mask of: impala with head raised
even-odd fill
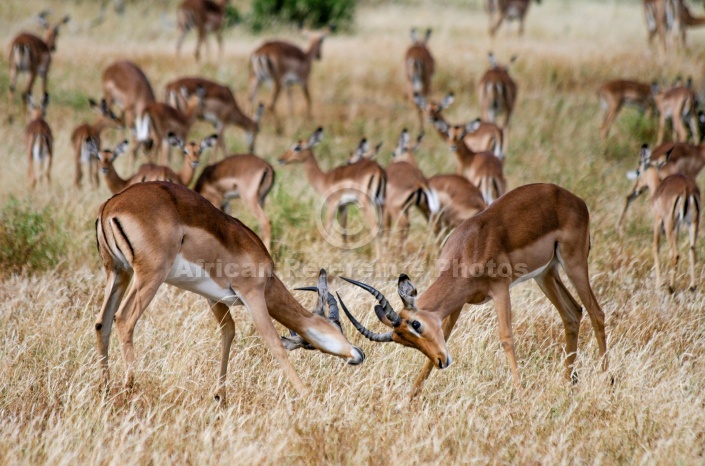
[[[245,131],[247,145],[249,153],[254,151],[255,139],[259,131],[259,125],[264,106],[260,104],[253,118],[248,117],[241,109],[229,87],[203,78],[187,77],[170,82],[165,87],[165,102],[182,111],[187,110],[183,107],[182,91],[185,91],[185,98],[189,99],[192,95],[196,94],[199,87],[204,91],[202,107],[198,115],[214,125],[218,135],[218,148],[224,157],[226,153],[226,147],[223,133],[227,124],[239,127]]]
[[[307,32],[310,36],[310,42],[308,50],[304,51],[296,45],[283,41],[268,41],[255,50],[250,58],[250,109],[254,109],[254,103],[259,87],[265,82],[272,83],[273,87],[272,99],[268,109],[272,112],[278,131],[283,130],[277,116],[275,107],[282,87],[286,88],[289,105],[289,117],[293,115],[293,103],[291,91],[291,86],[298,83],[301,87],[306,101],[306,110],[307,118],[311,120],[311,101],[308,84],[312,66],[314,60],[320,60],[322,56],[322,42],[330,32],[330,27],[317,32]]]
[[[700,143],[697,109],[698,97],[690,85],[678,85],[662,91],[655,95],[654,99],[656,107],[659,113],[659,125],[657,139],[657,144],[662,144],[665,134],[667,119],[671,120],[673,131],[673,142],[688,142],[688,130],[686,127],[686,121],[689,126],[694,143]]]
[[[207,166],[200,175],[194,187],[195,191],[203,196],[216,207],[229,214],[231,200],[240,198],[248,209],[257,218],[260,228],[260,235],[267,250],[271,252],[271,223],[264,210],[264,203],[274,183],[275,177],[274,169],[269,163],[253,154],[236,154],[228,157],[215,164]]]
[[[416,289],[406,275],[400,276],[398,290],[404,306],[398,313],[380,292],[368,285],[350,279],[346,280],[370,292],[380,302],[375,308],[376,316],[392,330],[381,335],[366,329],[352,316],[341,300],[341,305],[355,327],[368,339],[378,342],[394,342],[420,350],[429,359],[417,379],[412,390],[412,397],[418,394],[433,367],[446,368],[452,363],[446,344],[464,304],[480,304],[493,299],[498,319],[500,341],[508,359],[515,386],[520,387],[511,320],[510,288],[532,277],[559,312],[565,329],[566,376],[573,381],[577,380],[574,368],[582,310],[560,279],[559,268],[563,269],[588,312],[597,340],[603,370],[607,370],[606,343],[603,313],[589,284],[588,257],[590,248],[589,213],[584,200],[553,184],[534,184],[520,187],[508,193],[483,211],[462,223],[449,237],[440,255],[440,276],[418,298]]]
[[[508,128],[511,116],[515,106],[517,95],[517,86],[515,82],[509,74],[508,66],[502,66],[498,64],[492,52],[489,55],[490,69],[486,71],[480,80],[478,86],[479,101],[481,108],[482,118],[484,121],[495,122],[498,115],[503,113],[504,117],[503,128]],[[514,63],[517,57],[513,56],[510,60],[510,64]]]
[[[490,27],[489,31],[491,36],[494,36],[499,28],[505,20],[517,20],[519,23],[518,35],[523,35],[524,31],[524,21],[532,0],[486,0],[486,7],[489,14],[490,22]],[[537,3],[540,3],[540,0],[533,0]],[[495,14],[497,17],[495,21]]]
[[[675,283],[675,272],[679,257],[677,247],[677,241],[680,227],[687,227],[689,232],[690,281],[689,290],[694,291],[696,287],[695,275],[696,245],[700,218],[701,204],[700,192],[694,178],[680,174],[669,175],[663,179],[659,170],[668,162],[670,152],[666,152],[664,160],[655,162],[646,144],[641,149],[639,165],[636,173],[637,179],[636,191],[648,189],[651,194],[651,209],[654,216],[654,228],[652,249],[655,265],[657,287],[661,285],[661,280],[659,254],[661,233],[665,234],[669,247],[669,260],[670,270],[669,291],[673,294]]]
[[[29,110],[31,119],[25,130],[25,137],[28,165],[28,175],[30,188],[34,188],[37,180],[45,179],[48,186],[51,182],[50,173],[53,155],[53,137],[51,129],[45,119],[47,106],[49,101],[49,95],[45,93],[40,105],[36,106],[32,94],[27,94],[27,103]]]
[[[197,61],[200,60],[200,51],[202,44],[208,45],[206,39],[207,33],[214,32],[218,45],[219,57],[222,57],[223,30],[225,23],[225,18],[226,8],[231,0],[221,0],[217,2],[210,0],[183,0],[177,11],[177,22],[180,33],[177,43],[177,56],[180,54],[181,48],[186,35],[190,30],[196,28],[198,35],[198,39],[195,51],[195,57]]]
[[[601,135],[603,140],[606,139],[613,124],[618,114],[624,105],[634,105],[642,111],[650,111],[654,106],[654,96],[657,90],[656,86],[632,80],[620,80],[607,81],[600,87],[599,92],[600,105],[605,112],[601,126]]]
[[[412,45],[407,49],[404,59],[404,68],[407,86],[407,94],[410,102],[413,107],[415,95],[419,95],[424,98],[428,98],[431,92],[431,82],[435,69],[435,61],[428,48],[428,42],[432,32],[431,28],[427,29],[423,38],[418,35],[416,29],[412,27],[411,34]],[[421,126],[423,127],[423,115],[420,110],[418,114]]]
[[[305,310],[275,274],[273,261],[260,239],[240,221],[223,213],[198,194],[178,184],[160,182],[139,183],[108,200],[100,207],[96,227],[96,235],[107,278],[103,305],[95,320],[97,343],[104,384],[109,382],[108,351],[113,321],[116,326],[126,368],[125,386],[132,387],[134,379],[134,359],[133,336],[135,325],[163,283],[202,295],[208,300],[222,335],[220,374],[216,391],[216,399],[225,403],[225,384],[230,349],[235,333],[235,325],[229,307],[233,305],[244,305],[268,348],[277,360],[296,390],[302,395],[305,388],[292,366],[271,318],[294,331],[308,345],[346,360],[350,364],[360,364],[364,359],[363,351],[349,343],[337,322],[337,312],[332,309],[329,318]]]
[[[27,102],[27,96],[31,94],[34,83],[38,75],[42,80],[42,94],[47,94],[47,78],[51,63],[52,54],[56,49],[56,43],[61,26],[70,20],[68,14],[59,22],[52,26],[47,21],[48,12],[44,11],[37,16],[45,32],[43,39],[31,33],[21,33],[14,38],[10,46],[9,65],[10,63],[9,78],[10,82],[9,91],[10,104],[14,101],[14,95],[19,73],[29,73],[28,83],[25,91],[22,95],[22,101]]]

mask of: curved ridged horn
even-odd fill
[[[397,313],[393,309],[383,294],[371,286],[361,282],[341,276],[340,278],[350,283],[360,287],[367,291],[375,297],[384,310],[386,317],[394,328],[401,324],[401,319]]]
[[[335,323],[342,328],[339,321],[339,311],[338,307],[337,302],[330,292],[327,292],[326,298],[328,306],[329,312],[328,319]],[[295,288],[295,290],[302,291],[309,291],[318,292],[318,287],[310,286],[306,287]]]
[[[354,316],[349,312],[342,299],[336,291],[336,294],[344,311],[348,318],[356,329],[364,336],[370,340],[376,342],[392,342],[392,331],[383,334],[379,334],[371,331],[366,328],[356,320]]]

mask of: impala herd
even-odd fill
[[[432,79],[437,66],[429,47],[432,30],[410,32],[412,41],[401,62],[409,102],[421,121],[417,137],[405,129],[400,133],[390,165],[384,167],[374,160],[382,144],[372,149],[364,138],[347,163],[325,170],[313,152],[325,135],[320,127],[277,157],[280,164],[300,164],[310,185],[326,203],[325,231],[333,231],[336,220],[342,228],[342,245],[346,245],[349,208],[356,204],[367,226],[379,228],[383,239],[400,238],[384,244],[384,250],[404,250],[413,210],[418,210],[436,235],[450,231],[440,253],[438,278],[420,295],[406,274],[399,276],[398,292],[404,307],[396,311],[384,295],[372,286],[351,278],[339,277],[367,291],[376,299],[375,314],[390,331],[378,334],[364,327],[347,307],[328,290],[328,274],[322,269],[315,290],[319,297],[313,313],[303,308],[273,271],[271,223],[263,207],[276,179],[273,166],[253,153],[265,106],[254,101],[262,83],[273,85],[272,101],[265,107],[279,133],[284,129],[275,109],[281,89],[286,88],[292,117],[292,84],[300,84],[306,101],[306,117],[312,116],[309,80],[314,60],[321,60],[323,42],[332,30],[311,32],[307,51],[285,41],[267,41],[250,55],[249,108],[244,112],[227,85],[191,75],[167,83],[160,103],[146,74],[132,61],[116,61],[102,72],[102,100],[89,102],[98,115],[96,121],[78,126],[70,136],[75,155],[75,186],[80,187],[85,169],[93,189],[99,187],[99,173],[113,196],[101,205],[95,225],[96,240],[107,277],[103,305],[94,322],[104,386],[109,385],[108,350],[112,325],[116,326],[125,365],[125,387],[134,382],[134,327],[164,282],[206,297],[221,332],[221,364],[215,399],[225,403],[225,380],[235,325],[229,306],[244,305],[263,339],[298,393],[306,391],[285,351],[298,348],[317,349],[358,365],[365,359],[363,351],[350,343],[339,320],[338,304],[361,335],[375,342],[395,342],[421,351],[429,359],[410,391],[416,397],[433,367],[447,368],[452,360],[446,343],[465,305],[493,301],[498,316],[500,344],[506,353],[516,389],[521,386],[512,333],[510,287],[533,278],[560,314],[565,329],[566,377],[576,383],[575,363],[582,308],[559,277],[562,268],[589,316],[597,341],[601,368],[607,370],[606,318],[591,288],[587,262],[591,245],[588,208],[583,200],[554,184],[530,184],[510,190],[504,174],[511,116],[517,107],[517,88],[509,66],[500,64],[492,53],[477,86],[481,119],[450,124],[441,114],[456,100],[452,92],[438,101],[432,99]],[[605,140],[621,108],[628,103],[659,114],[657,149],[641,148],[637,170],[629,174],[636,182],[617,225],[620,232],[628,206],[641,194],[649,190],[654,220],[653,251],[657,281],[660,285],[659,243],[662,233],[669,243],[669,291],[674,292],[679,227],[689,229],[691,291],[696,288],[695,250],[700,214],[700,193],[694,179],[705,165],[705,146],[700,144],[696,93],[690,79],[661,90],[658,85],[620,79],[608,82],[598,90],[605,114],[600,133]],[[67,16],[51,27],[44,12],[38,16],[46,32],[44,40],[26,32],[15,37],[10,48],[10,98],[12,103],[18,72],[30,73],[23,99],[32,113],[25,133],[30,187],[45,179],[49,183],[53,149],[53,134],[44,117],[49,100],[46,81],[60,26],[70,20]],[[228,1],[184,0],[178,11],[178,52],[189,30],[198,30],[197,59],[208,32],[215,32],[221,52],[224,14]],[[425,176],[416,159],[428,123],[448,145],[457,163],[456,173]],[[643,0],[651,35],[665,36],[675,17],[681,27],[698,24],[682,0]],[[492,35],[506,19],[519,19],[521,31],[530,0],[487,0]],[[224,131],[229,124],[243,129],[249,153],[228,155]],[[240,198],[259,223],[259,236],[229,213],[231,199]],[[189,142],[190,127],[200,118],[213,124],[216,133],[198,142]],[[129,128],[131,137],[108,149],[100,135],[111,128]],[[204,151],[215,145],[221,159],[197,172]],[[130,177],[120,177],[114,165],[116,158],[129,151]],[[30,92],[37,75],[43,79],[43,99],[38,106]],[[179,171],[172,170],[172,149],[184,156]],[[290,336],[278,336],[272,318],[290,330]],[[673,142],[663,144],[669,120],[673,128]],[[151,160],[134,170],[142,151]],[[213,265],[226,264],[225,273],[213,273]],[[383,246],[377,240],[376,256]]]

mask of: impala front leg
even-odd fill
[[[227,404],[225,385],[231,347],[235,334],[235,326],[228,306],[220,302],[214,302],[209,300],[209,304],[216,320],[221,331],[221,357],[220,374],[214,396],[219,405],[224,406]]]
[[[496,285],[492,295],[498,319],[500,340],[501,345],[508,359],[512,373],[514,385],[518,392],[521,390],[521,386],[516,359],[511,318],[511,305],[508,284],[501,283]]]

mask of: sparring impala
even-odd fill
[[[277,130],[281,132],[282,128],[276,112],[276,105],[282,86],[286,89],[289,107],[289,118],[293,113],[293,104],[291,86],[298,83],[301,87],[306,101],[306,114],[309,121],[311,117],[311,101],[308,84],[313,62],[322,58],[322,42],[330,32],[330,28],[317,32],[307,32],[310,36],[310,42],[308,50],[304,51],[295,45],[284,41],[268,41],[255,50],[250,58],[250,94],[249,99],[250,109],[254,109],[254,103],[259,87],[264,83],[272,83],[273,87],[272,99],[268,108],[271,112],[275,120]]]
[[[26,89],[22,96],[22,101],[26,103],[28,95],[32,93],[32,88],[38,75],[42,80],[42,94],[47,94],[47,78],[52,58],[52,53],[56,51],[56,44],[60,27],[69,21],[70,17],[66,16],[59,22],[53,26],[48,23],[46,19],[49,13],[45,11],[39,14],[38,18],[45,32],[43,39],[31,33],[21,33],[12,40],[9,59],[10,68],[9,73],[9,97],[10,103],[14,102],[14,97],[19,73],[28,73],[29,77]]]
[[[343,247],[347,247],[347,209],[350,204],[358,204],[368,226],[377,231],[381,226],[381,215],[385,200],[386,175],[384,170],[375,162],[364,158],[356,163],[341,165],[327,172],[322,171],[312,150],[323,138],[323,128],[318,128],[307,141],[301,140],[297,142],[278,159],[280,164],[302,163],[309,182],[316,192],[323,197],[323,201],[327,208],[327,216],[323,226],[329,234],[333,229],[333,220],[339,212],[341,217],[340,221],[343,232]]]
[[[605,112],[601,126],[601,137],[605,141],[617,116],[624,105],[631,105],[636,107],[643,111],[649,112],[654,106],[654,96],[657,90],[656,86],[632,80],[623,80],[619,79],[606,82],[599,88],[599,98],[601,107]]]
[[[208,200],[216,207],[229,214],[231,200],[241,198],[246,207],[257,219],[260,229],[260,235],[267,250],[271,252],[271,223],[264,210],[264,203],[274,183],[275,175],[273,167],[267,162],[253,154],[236,154],[228,157],[215,164],[206,167],[197,180],[194,190]]]
[[[226,146],[223,133],[227,125],[237,126],[245,131],[247,150],[253,152],[261,118],[264,107],[260,104],[253,118],[248,117],[241,109],[229,87],[203,78],[187,77],[170,82],[165,87],[164,101],[176,108],[183,111],[181,93],[185,90],[185,98],[187,99],[196,94],[199,87],[204,90],[203,102],[200,116],[214,125],[218,135],[218,141],[217,148],[222,156],[226,156]]]
[[[694,145],[686,143],[667,143],[657,147],[653,151],[649,151],[652,165],[656,167],[658,171],[659,178],[664,179],[670,175],[681,174],[687,177],[695,179],[705,166],[705,143],[698,145]],[[626,198],[624,207],[618,221],[617,227],[620,234],[623,234],[623,223],[628,209],[631,203],[642,194],[648,190],[648,185],[639,181],[637,171],[627,172],[627,178],[636,181],[634,186]]]
[[[29,110],[31,119],[25,130],[25,137],[28,165],[28,175],[30,188],[34,188],[37,180],[45,179],[48,186],[51,182],[50,173],[53,155],[53,137],[51,129],[45,119],[47,106],[49,101],[49,95],[45,93],[40,106],[36,106],[32,94],[27,94],[27,103]]]
[[[93,124],[84,123],[75,128],[71,136],[71,141],[74,149],[75,159],[75,170],[74,185],[80,188],[83,175],[83,165],[88,165],[88,174],[91,185],[96,189],[99,185],[98,168],[97,159],[91,156],[92,151],[88,144],[90,140],[95,147],[95,150],[99,151],[101,147],[101,135],[104,130],[110,128],[120,128],[124,125],[123,121],[112,112],[108,107],[105,98],[101,100],[100,104],[89,98],[89,103],[90,107],[98,112],[100,116]]]
[[[486,7],[489,14],[490,22],[490,36],[494,36],[502,24],[506,20],[516,20],[520,23],[518,31],[519,35],[523,35],[524,31],[524,23],[525,17],[528,12],[532,0],[486,0]],[[535,0],[538,4],[541,0]],[[495,20],[495,14],[497,14],[497,18]]]
[[[474,152],[465,144],[464,139],[472,122],[465,126],[459,126],[449,127],[444,121],[436,121],[435,125],[442,134],[447,134],[450,149],[455,154],[457,162],[457,174],[464,176],[479,188],[486,203],[490,204],[506,192],[506,182],[503,172],[503,159],[488,151]]]
[[[138,135],[143,124],[145,110],[151,104],[156,101],[152,86],[143,71],[135,63],[128,61],[118,61],[107,67],[103,73],[102,80],[104,97],[109,107],[114,104],[124,112],[122,118],[126,127],[130,128],[133,133],[132,157],[130,161],[130,169],[134,168],[139,148],[144,142],[140,142]],[[150,147],[147,143],[146,148]]]
[[[689,289],[693,292],[696,288],[695,274],[696,244],[699,226],[701,206],[700,192],[695,180],[691,177],[680,174],[675,174],[663,177],[660,170],[669,160],[670,151],[665,154],[665,158],[660,161],[654,161],[646,144],[641,149],[639,166],[636,173],[637,179],[637,190],[643,190],[648,189],[651,194],[651,208],[654,218],[654,227],[652,251],[655,263],[656,283],[657,287],[661,286],[661,279],[659,255],[661,233],[664,234],[669,246],[669,256],[670,276],[668,289],[670,293],[674,293],[676,267],[679,260],[677,245],[679,231],[681,227],[688,228],[689,235],[690,281]]]
[[[498,64],[492,52],[489,55],[490,69],[486,71],[480,80],[478,86],[479,101],[481,108],[482,118],[484,121],[495,122],[498,115],[503,113],[505,118],[501,128],[508,128],[511,116],[515,106],[517,94],[517,85],[509,74],[507,66],[502,66]],[[513,56],[510,60],[510,64],[514,63],[516,56]]]
[[[350,279],[346,280],[370,292],[378,301],[375,312],[380,321],[392,329],[386,333],[375,333],[362,326],[340,301],[344,311],[361,334],[375,342],[394,342],[420,350],[428,359],[413,387],[411,397],[417,396],[433,367],[446,369],[452,362],[446,343],[465,304],[481,304],[493,299],[498,320],[500,343],[508,359],[515,387],[521,389],[512,330],[510,288],[532,277],[559,312],[565,331],[566,377],[577,382],[575,363],[582,309],[562,282],[559,273],[561,267],[575,288],[590,318],[597,341],[603,370],[607,369],[607,349],[603,314],[590,285],[588,270],[588,256],[590,248],[589,213],[584,200],[553,184],[530,184],[513,190],[456,228],[445,243],[439,258],[440,275],[418,298],[416,288],[404,273],[399,277],[398,290],[404,307],[396,312],[387,299],[372,286]]]
[[[698,99],[696,94],[690,86],[686,85],[677,85],[671,88],[661,91],[654,98],[656,107],[659,113],[659,125],[657,139],[657,144],[661,144],[664,138],[668,119],[670,119],[672,124],[674,142],[688,142],[688,130],[685,123],[689,126],[694,143],[698,143],[700,139],[698,124],[697,105]]]
[[[195,57],[198,62],[200,59],[200,50],[203,43],[208,48],[206,37],[207,33],[212,32],[215,34],[218,45],[219,58],[222,58],[223,34],[223,30],[225,23],[225,13],[230,0],[221,0],[217,2],[212,0],[183,0],[177,11],[177,23],[180,34],[177,43],[177,56],[180,54],[182,45],[186,36],[191,29],[196,29],[198,36],[195,52]]]
[[[504,133],[502,129],[494,123],[482,121],[479,117],[473,121],[471,125],[466,126],[468,131],[465,136],[464,141],[467,146],[472,150],[476,152],[491,151],[498,157],[502,157],[505,151],[504,142]],[[419,108],[423,111],[428,120],[433,123],[440,135],[445,139],[449,136],[442,132],[435,124],[436,120],[451,126],[442,115],[442,111],[450,106],[454,101],[454,94],[450,92],[440,102],[428,101],[422,96],[418,94],[414,96],[414,101]]]
[[[411,28],[411,35],[412,45],[407,49],[404,59],[404,66],[407,88],[407,94],[410,102],[413,106],[415,102],[415,96],[419,95],[424,98],[428,98],[431,92],[431,82],[435,69],[435,61],[428,48],[428,41],[432,33],[432,29],[427,29],[423,38],[419,37],[415,28]],[[421,127],[423,127],[423,113],[419,110],[418,114]]]
[[[225,383],[231,345],[235,335],[235,325],[229,306],[244,304],[258,332],[298,393],[303,395],[305,388],[288,359],[286,350],[271,320],[277,321],[301,337],[301,346],[309,346],[344,359],[350,364],[360,364],[364,359],[363,351],[349,343],[338,324],[337,307],[332,302],[328,318],[308,311],[294,298],[275,274],[272,258],[257,235],[236,219],[222,212],[201,196],[185,187],[173,183],[149,182],[132,186],[101,205],[96,223],[96,238],[107,276],[104,303],[94,322],[104,386],[109,384],[108,351],[113,321],[116,325],[125,366],[125,387],[132,387],[134,379],[134,358],[133,335],[137,322],[163,283],[202,295],[207,299],[221,332],[221,361],[215,400],[226,402]]]

